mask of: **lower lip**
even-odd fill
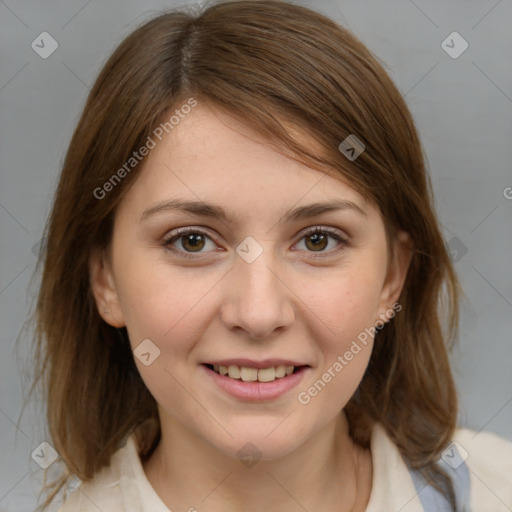
[[[262,401],[276,399],[292,389],[300,383],[304,376],[310,369],[309,367],[303,367],[288,376],[269,382],[246,382],[221,375],[212,370],[205,365],[200,365],[206,373],[222,390],[236,398],[248,401]]]

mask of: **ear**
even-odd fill
[[[106,252],[100,249],[94,249],[89,258],[89,272],[91,289],[95,300],[98,311],[103,320],[110,325],[117,328],[126,326],[120,305],[118,295],[116,290],[110,261]]]
[[[381,294],[380,310],[379,310],[381,316],[391,309],[393,305],[397,302],[403,288],[411,261],[413,253],[413,242],[408,232],[400,230],[396,235],[391,252],[391,259],[388,263],[387,273]]]

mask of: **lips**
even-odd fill
[[[248,401],[260,401],[276,399],[290,391],[297,386],[312,369],[309,365],[295,364],[278,364],[274,366],[268,366],[272,363],[291,363],[295,361],[279,360],[252,361],[237,359],[229,359],[231,360],[214,361],[210,363],[205,363],[198,365],[203,369],[205,377],[211,380],[215,387],[239,400]],[[243,363],[242,366],[228,363]],[[244,366],[249,364],[253,366]]]

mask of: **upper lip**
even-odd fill
[[[232,358],[230,359],[214,360],[206,361],[204,364],[228,366],[234,365],[235,366],[262,369],[284,365],[285,366],[293,366],[297,367],[304,366],[309,366],[309,365],[286,359],[272,358],[258,361],[244,358]]]

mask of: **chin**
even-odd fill
[[[301,435],[292,433],[289,428],[280,430],[279,421],[274,421],[271,428],[268,427],[268,422],[263,422],[260,428],[255,425],[253,420],[252,425],[248,426],[243,424],[235,425],[232,424],[227,430],[234,436],[222,435],[221,439],[217,438],[207,440],[211,445],[221,452],[230,457],[245,460],[246,458],[258,460],[277,460],[287,455],[295,450],[304,440]]]

